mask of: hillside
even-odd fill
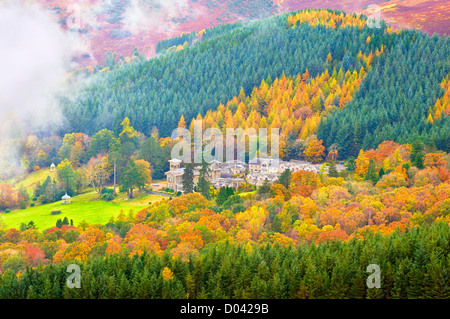
[[[361,13],[367,1],[354,5],[352,1],[188,0],[128,0],[38,1],[49,9],[66,32],[60,30],[32,0],[24,0],[0,12],[3,33],[0,109],[18,111],[31,122],[40,122],[35,110],[49,122],[41,127],[15,123],[15,113],[4,111],[0,139],[0,298],[39,299],[123,299],[128,298],[171,299],[171,303],[155,303],[171,318],[188,312],[174,305],[174,299],[233,299],[232,312],[248,315],[244,299],[265,299],[258,305],[273,315],[280,312],[269,305],[276,299],[450,299],[450,38],[429,32],[439,24],[424,23],[428,18],[443,22],[441,3],[413,0],[380,2],[381,14],[391,20],[374,26],[368,11]],[[71,42],[84,38],[89,53],[75,57],[84,68],[73,67]],[[181,144],[176,127],[195,139]],[[263,129],[279,130],[279,136],[270,134],[270,150]],[[282,12],[299,6],[331,7]],[[242,139],[241,131],[230,137],[228,129],[247,129]],[[203,130],[202,143],[198,145],[198,123]],[[16,34],[8,27],[17,23]],[[45,112],[43,105],[56,107]],[[19,20],[21,12],[30,19]],[[445,20],[439,30],[446,31]],[[45,76],[54,78],[46,84]],[[336,303],[329,310],[336,312]]]
[[[313,77],[327,69],[330,75],[334,69],[346,71],[354,68],[359,70],[363,64],[357,57],[359,51],[368,55],[370,51],[391,37],[384,29],[355,28],[350,26],[337,29],[319,27],[315,28],[306,23],[296,27],[288,27],[288,13],[260,21],[235,25],[228,25],[217,28],[217,36],[206,38],[210,31],[206,30],[205,39],[181,51],[163,55],[157,58],[126,64],[109,72],[98,74],[72,98],[63,99],[62,104],[67,121],[65,129],[70,132],[94,133],[103,128],[115,128],[125,116],[130,118],[133,125],[138,131],[149,134],[153,127],[158,128],[162,136],[168,136],[176,126],[181,114],[189,121],[199,114],[204,115],[209,109],[213,109],[239,93],[241,86],[247,95],[268,76],[275,78],[284,74],[293,76],[308,70]],[[326,59],[329,52],[333,58],[333,64],[327,64]],[[365,41],[370,34],[374,36],[373,42],[369,44]],[[228,81],[222,81],[225,74]]]
[[[129,117],[134,127],[139,131],[148,135],[155,126],[162,136],[170,136],[182,114],[189,124],[192,119],[217,108],[239,94],[242,87],[244,95],[250,96],[263,79],[302,75],[306,72],[313,78],[326,72],[331,76],[334,72],[343,74],[364,71],[351,90],[349,84],[328,96],[324,94],[332,84],[328,83],[310,104],[305,99],[306,105],[296,104],[296,111],[305,106],[319,117],[323,123],[305,135],[292,138],[304,138],[316,132],[327,147],[337,143],[344,158],[350,155],[356,156],[360,148],[373,148],[386,139],[404,143],[413,141],[418,136],[444,150],[449,150],[449,117],[439,115],[439,120],[431,123],[427,119],[428,112],[443,95],[442,82],[449,72],[448,58],[450,43],[447,37],[432,37],[417,31],[394,32],[391,27],[367,28],[363,16],[354,17],[331,11],[310,10],[280,15],[251,23],[239,23],[206,30],[200,40],[186,37],[172,39],[165,47],[178,46],[176,50],[153,59],[139,61],[115,67],[112,71],[95,75],[89,83],[78,91],[75,98],[64,98],[62,101],[67,121],[64,131],[92,134],[103,128],[115,129],[124,117]],[[276,117],[267,117],[267,125],[271,126]],[[291,102],[286,101],[279,106],[288,108]],[[342,135],[357,131],[355,137]],[[339,111],[329,113],[331,106]],[[258,109],[261,115],[269,110]],[[369,116],[360,117],[361,110]]]
[[[157,43],[162,40],[179,36],[185,33],[196,32],[219,25],[232,23],[238,21],[247,21],[263,18],[279,13],[288,12],[308,8],[325,8],[341,10],[349,13],[360,12],[369,5],[378,4],[382,9],[382,18],[398,27],[405,28],[415,27],[431,34],[435,32],[448,33],[449,24],[448,17],[444,10],[448,10],[448,1],[419,1],[415,0],[401,1],[366,0],[357,2],[348,0],[333,1],[325,0],[308,0],[304,1],[288,0],[183,0],[145,2],[136,0],[113,0],[109,1],[97,0],[79,0],[75,1],[61,0],[36,0],[51,13],[64,29],[79,33],[87,45],[87,51],[82,55],[76,57],[76,61],[82,66],[93,65],[104,65],[106,52],[114,52],[118,58],[122,55],[126,58],[131,57],[135,47],[146,57],[154,56]],[[79,11],[79,23],[75,22],[75,25],[67,24],[68,19],[76,16]]]
[[[434,33],[445,34],[450,35],[450,1],[446,0],[390,0],[378,4],[379,8],[381,12],[380,16],[387,23],[397,28],[406,29],[418,29],[431,35]],[[371,13],[371,9],[364,9],[357,12],[367,15]]]
[[[70,204],[63,205],[58,201],[53,203],[40,205],[20,210],[0,214],[0,221],[5,227],[19,229],[22,223],[28,224],[31,220],[37,229],[41,231],[54,227],[57,220],[66,217],[73,220],[74,225],[79,225],[82,221],[92,224],[105,224],[109,221],[111,217],[117,217],[121,212],[126,215],[130,213],[135,214],[148,206],[149,202],[155,202],[164,198],[162,196],[141,194],[132,200],[128,200],[124,193],[118,198],[111,202],[103,201],[98,199],[98,195],[91,190],[86,193],[73,197]],[[54,210],[60,210],[62,214],[54,215],[50,214]]]

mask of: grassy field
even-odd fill
[[[21,223],[28,223],[32,220],[38,229],[43,230],[55,226],[56,220],[65,218],[72,219],[75,226],[84,220],[90,224],[105,224],[113,216],[117,216],[122,209],[127,216],[131,209],[134,214],[144,208],[148,207],[150,201],[153,203],[165,198],[161,196],[135,192],[135,198],[131,199],[126,198],[126,194],[119,194],[115,200],[108,202],[99,199],[96,192],[92,191],[73,197],[70,204],[62,204],[58,202],[32,207],[28,207],[23,210],[16,210],[9,213],[0,213],[0,223],[7,228],[15,228],[19,229]],[[52,209],[59,209],[63,213],[56,215],[51,215]]]
[[[13,184],[16,189],[18,189],[22,186],[26,188],[27,189],[29,194],[31,195],[35,186],[36,186],[37,182],[39,182],[43,183],[48,176],[49,176],[53,179],[57,178],[56,177],[56,172],[50,172],[50,168],[45,168],[47,169],[43,169],[36,171],[35,171],[25,176],[21,176],[17,178],[12,179],[8,181],[9,183]]]

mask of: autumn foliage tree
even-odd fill
[[[19,202],[19,193],[15,190],[11,184],[7,183],[0,183],[0,209],[5,210],[3,209],[10,208],[17,206]]]
[[[109,179],[112,173],[112,168],[108,161],[108,157],[99,155],[96,157],[91,158],[87,165],[87,179],[89,184],[93,187],[95,191],[97,191],[99,197],[101,196],[103,188]]]
[[[321,162],[325,155],[325,148],[322,143],[324,142],[321,140],[317,140],[315,136],[311,138],[310,138],[304,151],[303,154],[307,160],[311,161],[313,163],[317,163]]]

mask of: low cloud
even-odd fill
[[[130,30],[132,33],[147,30],[169,32],[177,29],[177,24],[174,18],[180,18],[184,16],[188,7],[188,0],[130,0],[129,4],[125,11],[123,20],[124,28]]]
[[[6,162],[16,166],[19,162],[16,156],[16,144],[13,139],[33,133],[39,133],[52,134],[63,118],[56,98],[57,94],[66,88],[65,83],[68,72],[78,66],[72,62],[72,57],[86,51],[86,46],[77,33],[63,30],[57,21],[57,17],[41,8],[38,4],[16,0],[0,2],[0,151],[0,162]]]
[[[24,120],[33,128],[58,122],[61,118],[61,113],[54,97],[63,85],[68,71],[77,66],[70,61],[73,56],[84,51],[86,46],[76,33],[63,31],[53,16],[36,4],[32,4],[21,1],[8,1],[0,4],[0,123],[15,118]]]

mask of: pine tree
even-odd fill
[[[383,167],[381,167],[378,173],[378,178],[380,179],[385,175],[385,171],[384,171]]]
[[[372,181],[373,184],[375,184],[378,182],[378,178],[376,169],[375,162],[372,158],[369,162],[369,164],[366,175],[365,174],[364,180],[368,180]]]
[[[278,179],[277,183],[281,184],[287,189],[289,189],[291,181],[291,173],[290,169],[287,169],[281,173]]]
[[[262,196],[268,196],[270,192],[270,183],[268,179],[266,178],[261,186],[258,187],[257,193]]]
[[[198,182],[198,189],[205,198],[210,199],[210,185],[208,181],[208,180],[210,173],[210,168],[208,163],[204,160],[202,160],[202,162],[200,170],[200,174]]]
[[[26,298],[29,299],[37,299],[36,293],[34,288],[31,284],[28,289]]]
[[[351,285],[349,290],[350,296],[350,298],[359,299],[364,299],[364,298],[366,294],[366,283],[363,277],[359,272],[357,276],[352,279]]]
[[[189,300],[190,299],[196,299],[196,290],[195,281],[193,277],[189,272],[186,278],[186,288]]]
[[[221,187],[216,197],[216,204],[220,206],[230,197],[234,195],[234,192],[232,188],[230,187]]]
[[[425,168],[424,167],[423,162],[424,156],[423,152],[424,148],[424,143],[419,140],[417,140],[412,143],[411,148],[411,153],[410,155],[412,164],[418,168],[421,169]]]
[[[333,177],[338,177],[339,175],[338,170],[337,172],[336,161],[334,160],[333,159],[330,163],[330,164],[328,168],[328,176]]]
[[[185,194],[190,193],[192,193],[194,188],[194,177],[193,166],[191,163],[187,163],[184,170],[182,182],[183,190]]]
[[[413,264],[413,266],[411,270],[408,275],[409,282],[408,283],[409,285],[407,289],[407,297],[410,299],[417,299],[421,297],[422,296],[423,288],[423,280],[422,282],[423,275],[422,270],[415,264]]]

